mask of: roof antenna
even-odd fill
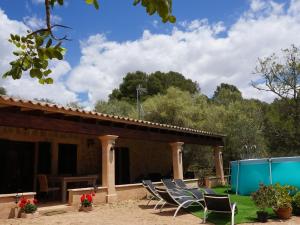
[[[144,112],[143,108],[141,104],[140,97],[142,94],[147,92],[147,89],[142,87],[140,83],[136,88],[137,100],[137,106],[138,118],[139,120],[142,119],[143,115],[144,117]]]

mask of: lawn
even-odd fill
[[[257,208],[252,201],[250,196],[241,196],[233,194],[230,194],[231,203],[232,202],[237,202],[238,212],[235,216],[235,224],[248,223],[252,222],[256,222],[256,214]],[[231,218],[231,214],[211,213],[208,216],[207,221],[218,225],[225,225],[230,224]],[[203,218],[203,210],[199,208],[201,207],[196,207],[192,208],[191,206],[190,210],[192,214],[200,218]],[[218,193],[222,194],[226,193],[227,189],[225,188],[214,188],[214,190]],[[274,215],[271,209],[269,212],[272,218]]]

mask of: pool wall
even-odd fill
[[[243,160],[235,161],[230,162],[231,176],[231,190],[236,193],[240,195],[249,195],[254,192],[258,189],[260,183],[267,185],[278,183],[282,185],[292,185],[300,189],[300,157],[286,157],[282,158],[278,158],[256,159]]]

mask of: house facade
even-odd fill
[[[224,135],[192,129],[116,116],[66,107],[42,102],[30,101],[0,95],[0,155],[3,167],[0,173],[1,184],[0,189],[0,217],[7,212],[1,214],[1,208],[13,207],[16,193],[30,196],[39,191],[38,175],[43,174],[49,177],[59,177],[78,178],[78,182],[62,183],[60,188],[66,191],[63,201],[67,200],[69,204],[77,204],[82,193],[88,193],[94,190],[97,191],[95,202],[100,203],[111,202],[133,198],[140,198],[146,195],[140,183],[142,179],[150,179],[158,182],[162,177],[183,178],[182,150],[186,144],[211,146],[214,152],[217,177],[224,181],[221,151]],[[84,179],[90,176],[95,177],[94,184]],[[195,179],[189,182],[197,182]]]

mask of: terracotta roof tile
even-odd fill
[[[0,104],[14,105],[16,106],[30,108],[41,107],[37,109],[39,110],[50,111],[57,110],[58,113],[62,113],[67,114],[77,113],[76,116],[86,117],[89,115],[94,116],[96,119],[103,120],[106,118],[106,120],[115,119],[112,121],[123,122],[132,122],[138,125],[151,125],[151,127],[160,128],[168,128],[172,130],[182,131],[186,131],[190,133],[201,134],[205,134],[210,136],[223,137],[226,135],[205,131],[182,127],[172,125],[168,124],[163,124],[155,122],[147,121],[143,120],[139,120],[131,118],[114,115],[106,114],[93,111],[89,111],[81,109],[78,109],[70,107],[66,107],[61,105],[44,102],[33,100],[28,100],[2,95],[0,95]]]

